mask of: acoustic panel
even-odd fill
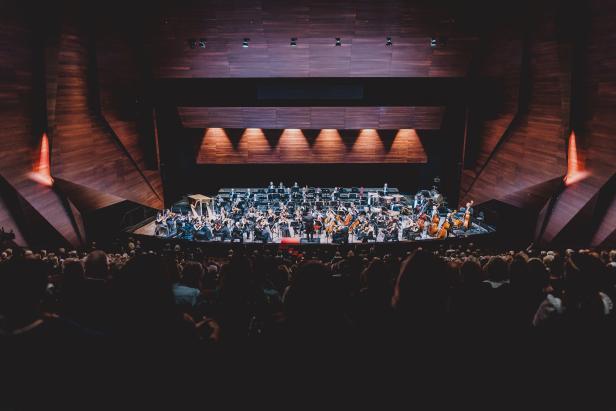
[[[183,126],[189,128],[276,128],[281,129],[292,128],[315,129],[348,129],[352,130],[363,129],[440,129],[445,108],[437,105],[436,107],[177,107]]]

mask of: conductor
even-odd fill
[[[304,221],[304,229],[308,240],[311,241],[313,240],[314,232],[314,216],[310,213],[308,213],[304,218],[303,223]]]

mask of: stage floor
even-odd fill
[[[480,225],[474,222],[468,231],[460,230],[453,230],[448,238],[463,238],[491,233],[495,230],[488,226]],[[153,221],[133,231],[134,234],[163,238],[169,237],[155,235],[156,223],[157,222]],[[273,238],[272,243],[301,243],[308,242],[304,234],[301,238],[295,234],[291,237],[280,237],[277,233],[273,233]],[[436,238],[425,235],[418,235],[414,238],[407,240],[399,236],[399,241],[435,241]],[[331,239],[323,233],[320,235],[314,234],[315,243],[326,244],[332,244]],[[349,235],[349,243],[362,243],[362,241],[357,239],[354,235]],[[383,242],[384,234],[380,232],[375,241],[370,241],[379,243]],[[260,241],[256,242],[244,236],[244,243],[261,243]],[[200,241],[192,239],[191,241],[202,243],[209,243],[206,241]],[[220,240],[214,240],[209,242],[220,242]],[[182,237],[171,237],[180,239]],[[227,244],[231,241],[226,240]],[[291,233],[293,234],[292,228]]]

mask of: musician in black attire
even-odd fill
[[[309,213],[304,217],[304,229],[308,240],[312,241],[314,236],[314,219],[313,214]]]
[[[332,237],[332,242],[335,243],[340,244],[345,243],[343,244],[348,244],[349,240],[349,227],[345,226],[344,226],[340,228],[335,232],[334,233]]]
[[[231,233],[229,228],[226,224],[222,223],[222,224],[219,223],[214,226],[214,230],[213,232],[214,236],[219,236],[221,239],[221,241],[225,241],[227,238],[231,238]]]
[[[268,243],[271,241],[271,237],[270,233],[266,228],[262,228],[258,223],[256,227],[255,225],[254,234],[254,241],[261,241],[264,243]]]
[[[399,232],[397,223],[392,221],[388,227],[384,229],[384,237],[383,241],[385,242],[392,241],[399,241]]]
[[[243,232],[241,228],[240,227],[239,223],[235,223],[231,231],[231,242],[233,242],[238,239],[240,243],[243,243]]]

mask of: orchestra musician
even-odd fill
[[[186,215],[176,214],[166,209],[158,212],[155,221],[155,235],[168,237],[179,236],[201,240],[244,241],[244,233],[247,240],[269,242],[279,237],[303,236],[303,230],[309,240],[314,240],[316,232],[320,236],[322,232],[335,242],[348,242],[349,234],[353,234],[355,240],[368,241],[383,237],[383,241],[397,241],[400,237],[411,240],[416,238],[418,233],[423,237],[442,239],[452,236],[452,228],[470,230],[473,211],[471,201],[461,213],[449,212],[446,218],[441,219],[438,210],[443,198],[436,190],[419,192],[410,202],[405,198],[395,200],[401,206],[399,211],[380,205],[378,193],[371,193],[374,205],[358,209],[356,201],[334,207],[321,208],[322,204],[314,204],[308,197],[308,188],[295,182],[291,188],[282,188],[295,194],[266,199],[255,190],[248,189],[248,196],[242,196],[232,189],[229,196],[218,195],[214,201],[215,208],[206,216],[199,216],[194,208]],[[320,188],[316,187],[314,197],[319,201],[333,199],[338,200],[342,189],[336,186],[330,194],[324,196]],[[381,194],[392,192],[385,182]],[[276,192],[280,189],[270,182],[269,188]],[[364,190],[362,186],[359,197],[364,197]],[[298,203],[303,198],[304,204]]]
[[[399,241],[399,233],[398,224],[396,220],[395,219],[391,219],[388,223],[387,227],[384,230],[384,237],[383,241],[385,242],[394,241]]]
[[[308,212],[304,218],[304,230],[306,234],[306,236],[309,241],[313,241],[315,229],[314,228],[314,217],[311,212]]]

